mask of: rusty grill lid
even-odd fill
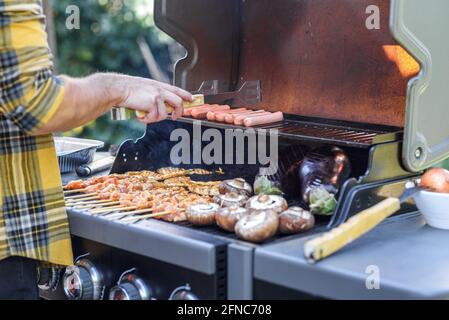
[[[212,79],[227,80],[231,91],[244,81],[258,79],[262,81],[262,101],[250,107],[300,116],[393,127],[405,130],[403,157],[404,166],[411,171],[417,172],[449,156],[449,128],[446,124],[449,114],[449,89],[445,78],[449,73],[449,41],[444,41],[449,25],[445,15],[449,8],[449,0],[424,1],[420,0],[300,0],[234,0],[220,1],[198,0],[156,0],[154,13],[157,26],[181,43],[189,53],[175,65],[175,84],[192,91],[197,89],[203,80]],[[374,31],[366,27],[369,6],[377,6],[380,11],[380,28]],[[287,133],[305,129],[295,126],[284,128]],[[364,143],[370,144],[369,135]],[[304,135],[311,136],[307,130]]]

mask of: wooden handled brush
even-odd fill
[[[306,242],[304,246],[304,253],[306,258],[311,262],[315,262],[323,259],[335,253],[364,234],[371,230],[384,220],[392,215],[400,209],[402,203],[409,199],[423,188],[415,187],[406,190],[400,198],[391,197],[386,199],[374,206],[363,211],[352,217],[346,222],[326,233]]]

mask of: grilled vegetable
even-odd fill
[[[221,228],[225,230],[230,232],[234,232],[235,226],[238,221],[243,217],[247,215],[248,215],[248,210],[244,208],[238,207],[223,207],[216,213],[215,218],[217,225]]]
[[[235,206],[240,207],[244,206],[248,198],[247,196],[233,192],[232,192],[225,194],[221,194],[214,196],[213,201],[219,205],[223,207],[230,207]]]
[[[337,205],[337,202],[335,198],[335,195],[327,191],[325,187],[322,186],[318,187],[313,187],[310,192],[309,197],[309,206],[312,213],[319,215],[332,215]]]
[[[314,216],[310,212],[303,209],[299,207],[292,207],[287,210],[283,212],[279,215],[279,231],[283,234],[294,234],[299,233],[306,232],[310,230],[315,226],[315,221]]]
[[[324,147],[308,153],[302,162],[299,169],[299,177],[301,189],[301,195],[304,202],[308,204],[310,203],[311,195],[311,191],[321,186],[331,194],[335,195],[345,181],[349,178],[351,170],[349,160],[344,151],[337,147]],[[317,196],[317,195],[314,196],[314,200]],[[318,194],[321,195],[322,191]]]
[[[212,203],[207,204],[194,204],[189,206],[186,212],[186,217],[188,221],[195,225],[201,226],[210,225],[215,222],[215,215],[219,208],[218,204]]]
[[[244,195],[248,197],[251,196],[251,195],[253,191],[251,185],[247,183],[244,179],[240,178],[235,179],[227,180],[226,180],[221,183],[219,187],[220,193],[223,194],[233,192]]]
[[[258,195],[260,196],[255,196],[249,199],[245,207],[250,211],[271,210],[279,214],[287,209],[288,207],[287,201],[283,197],[279,196],[271,195]]]
[[[278,188],[274,182],[269,180],[270,179],[266,176],[263,175],[261,176],[256,177],[254,185],[254,190],[256,195],[282,195],[282,191]]]
[[[279,222],[278,216],[277,212],[270,210],[266,210],[262,211],[257,211],[249,215],[245,216],[238,221],[235,227],[235,231],[238,236],[244,240],[258,243],[266,240],[270,238],[276,234],[278,228]]]
[[[449,193],[449,171],[441,168],[432,168],[425,172],[421,179],[420,186],[431,191],[441,193]]]

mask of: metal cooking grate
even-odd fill
[[[257,126],[253,129],[278,130],[279,136],[291,139],[328,143],[345,146],[358,147],[368,147],[372,145],[392,141],[396,141],[402,138],[402,133],[400,128],[381,126],[360,124],[356,126],[352,123],[342,122],[320,119],[306,119],[302,117],[291,115],[287,115],[284,121],[267,125]],[[223,129],[246,129],[245,127],[202,120],[201,125]],[[180,121],[191,123],[199,120],[188,118],[182,118]]]

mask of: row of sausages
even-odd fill
[[[187,117],[191,117],[195,119],[205,120],[226,123],[240,126],[251,127],[259,125],[263,125],[282,121],[284,117],[282,112],[270,112],[263,110],[259,110],[255,111],[244,108],[237,108],[231,109],[231,107],[227,105],[210,105],[206,104],[201,106],[188,109],[185,110],[183,115]]]

